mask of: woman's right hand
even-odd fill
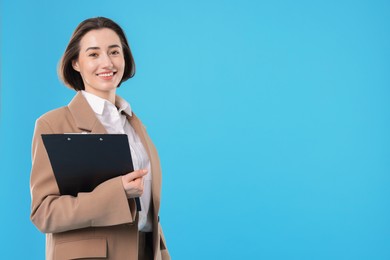
[[[144,187],[144,181],[143,177],[147,174],[147,170],[146,169],[142,169],[140,170],[134,171],[125,175],[122,176],[122,182],[124,189],[126,192],[128,198],[132,198],[139,197],[142,195]]]

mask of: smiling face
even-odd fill
[[[106,28],[102,29],[92,30],[84,35],[80,42],[80,50],[78,58],[72,62],[73,67],[76,71],[80,72],[84,85],[86,91],[108,100],[112,102],[115,97],[116,88],[120,83],[124,73],[125,63],[122,45],[119,37],[113,30]]]

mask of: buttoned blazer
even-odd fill
[[[80,133],[84,132],[103,134],[107,132],[82,94],[79,91],[68,105],[49,112],[37,119],[34,132],[32,147],[32,164],[30,186],[32,202],[31,213],[31,220],[40,231],[46,234],[46,260],[82,259],[109,259],[113,260],[138,259],[138,216],[134,199],[127,199],[120,176],[111,179],[97,186],[92,192],[80,193],[76,197],[60,194],[46,150],[43,144],[41,134]],[[158,215],[160,205],[161,183],[161,171],[159,159],[156,149],[139,119],[133,112],[132,116],[127,115],[128,120],[138,135],[146,150],[151,162],[152,181],[153,242],[154,260],[161,260],[170,259]]]

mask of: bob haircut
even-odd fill
[[[103,17],[96,17],[82,21],[75,30],[60,61],[58,69],[58,75],[65,85],[76,90],[77,91],[85,89],[81,74],[73,68],[72,63],[73,61],[78,59],[80,50],[80,42],[83,36],[90,31],[106,28],[113,30],[119,37],[122,45],[125,63],[124,74],[118,86],[119,87],[121,83],[134,76],[135,72],[135,64],[125,33],[119,25],[110,19]]]

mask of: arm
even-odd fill
[[[65,195],[61,197],[48,156],[40,134],[53,133],[49,125],[43,119],[39,119],[36,124],[34,134],[32,148],[32,166],[30,184],[32,203],[31,219],[38,229],[45,233],[53,233],[94,226],[108,226],[134,222],[136,211],[134,199],[128,200],[127,195],[124,189],[121,176],[109,180],[96,187],[92,192],[84,193],[79,193],[77,197]]]

